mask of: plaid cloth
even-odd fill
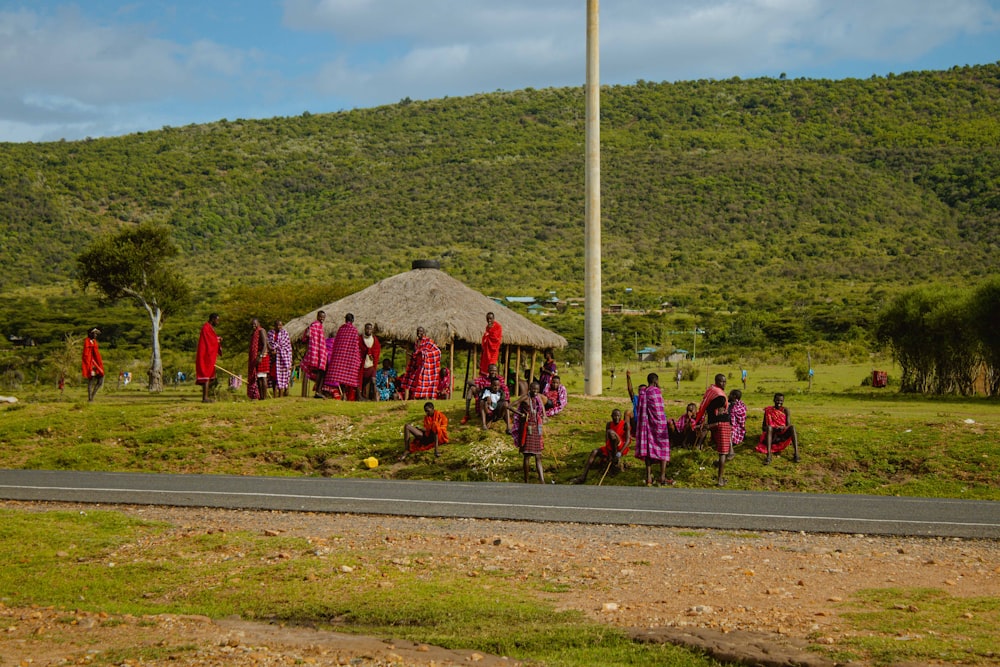
[[[636,413],[637,427],[635,438],[635,456],[640,459],[648,458],[659,461],[670,461],[670,442],[662,394],[658,386],[649,386],[642,390],[638,397],[638,405]]]
[[[729,454],[731,450],[732,434],[732,425],[728,422],[718,422],[710,425],[712,440],[717,453],[722,454]]]
[[[268,343],[272,350],[270,371],[269,375],[271,386],[278,389],[286,389],[290,386],[292,359],[292,348],[289,334],[284,328],[277,330],[271,330],[268,334]]]
[[[560,384],[558,390],[550,389],[543,393],[553,402],[553,407],[546,410],[546,415],[551,417],[560,413],[567,405],[568,397],[567,391],[564,385]]]
[[[306,353],[301,362],[301,368],[309,378],[316,378],[315,371],[325,369],[327,364],[326,339],[323,324],[317,320],[312,323],[303,337],[307,341],[308,345]]]
[[[265,374],[269,368],[269,360],[267,359],[266,348],[263,351],[263,358],[259,358],[261,351],[261,337],[264,330],[258,325],[254,330],[251,335],[248,352],[247,391],[248,398],[255,400],[263,398],[260,393],[256,380],[257,375],[263,367]]]
[[[430,338],[425,336],[416,342],[414,352],[408,363],[403,382],[403,387],[412,399],[432,399],[436,397],[437,386],[440,374],[440,362],[441,354],[440,350]]]
[[[338,330],[333,341],[332,353],[328,361],[326,378],[333,384],[339,384],[351,387],[357,387],[362,360],[361,355],[361,344],[359,332],[352,323],[345,322]]]
[[[475,395],[477,396],[481,395],[483,389],[487,388],[491,385],[492,377],[485,375],[479,375],[473,380],[473,384],[476,389]],[[499,384],[504,394],[504,398],[509,401],[510,397],[509,392],[509,388],[502,378],[497,378],[500,379]]]
[[[746,431],[746,413],[747,415],[746,405],[740,400],[734,400],[730,405],[729,413],[732,426],[732,445],[736,446],[742,443],[745,437]]]
[[[544,450],[543,433],[544,409],[544,402],[539,394],[533,397],[529,396],[526,402],[511,412],[515,443],[522,454],[539,454]],[[523,409],[529,413],[525,416],[521,416],[517,409]]]

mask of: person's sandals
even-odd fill
[[[721,487],[726,486],[728,481],[726,478],[723,478],[717,482],[717,486]]]

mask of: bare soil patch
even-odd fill
[[[709,647],[721,637],[799,651],[807,642],[835,646],[852,633],[840,616],[842,605],[856,590],[886,587],[937,588],[959,597],[1000,595],[1000,544],[990,541],[783,533],[741,533],[648,527],[517,522],[131,506],[101,506],[145,519],[169,522],[177,533],[195,536],[214,530],[249,530],[265,535],[300,536],[322,546],[333,535],[346,536],[357,553],[379,553],[378,558],[404,564],[413,552],[448,566],[459,576],[478,576],[498,569],[519,579],[545,582],[547,592],[537,594],[558,608],[579,610],[599,622],[628,629],[634,634]],[[110,650],[142,643],[162,648],[163,660],[144,665],[275,665],[293,662],[322,665],[386,665],[517,664],[512,660],[467,651],[459,652],[385,638],[365,638],[309,629],[199,617],[124,617],[90,612],[0,607],[0,665],[78,664]],[[29,511],[85,509],[94,505],[3,503],[4,507]]]

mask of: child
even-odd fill
[[[528,393],[515,401],[511,407],[515,422],[514,435],[516,444],[523,457],[524,482],[527,483],[529,478],[529,457],[534,457],[535,467],[538,476],[539,482],[544,484],[544,477],[540,459],[540,455],[544,449],[542,428],[545,416],[544,402],[540,395],[540,384],[536,381],[532,381],[529,385]]]
[[[448,422],[447,416],[436,410],[432,402],[426,402],[423,407],[425,415],[422,429],[412,424],[406,424],[403,429],[404,445],[404,453],[400,460],[405,460],[410,453],[433,449],[435,458],[439,456],[438,448],[439,444],[448,444],[447,428]]]
[[[611,420],[605,425],[605,444],[601,447],[596,448],[591,452],[586,464],[582,475],[574,480],[573,484],[584,484],[591,467],[599,457],[607,460],[609,469],[613,462],[617,472],[623,470],[623,459],[630,451],[628,446],[631,440],[631,432],[629,420],[624,420],[620,409],[615,408],[611,414]]]

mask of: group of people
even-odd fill
[[[390,359],[381,359],[381,344],[374,332],[374,324],[366,323],[360,333],[356,327],[353,314],[348,312],[334,336],[327,338],[324,333],[325,311],[320,311],[303,336],[307,346],[301,365],[304,375],[314,382],[314,398],[334,397],[349,400],[433,399],[450,393],[450,370],[441,366],[441,350],[421,326],[417,328],[413,351],[407,353],[407,368],[401,377],[397,375]]]
[[[746,435],[747,408],[742,399],[742,391],[737,389],[725,394],[727,377],[720,373],[715,376],[713,384],[706,391],[699,406],[689,402],[681,418],[667,419],[657,373],[650,373],[645,384],[633,390],[631,372],[626,371],[627,386],[632,405],[632,412],[627,420],[619,409],[614,409],[604,431],[605,444],[590,453],[582,475],[573,481],[579,484],[585,483],[591,467],[598,461],[606,462],[605,475],[610,469],[620,470],[624,469],[624,458],[634,446],[636,457],[645,463],[645,485],[671,485],[674,481],[666,477],[666,468],[671,456],[671,448],[694,446],[709,438],[719,457],[715,464],[718,469],[717,486],[726,486],[725,464],[734,457],[734,448],[742,443]],[[789,411],[784,405],[784,394],[778,393],[773,396],[773,405],[765,408],[760,434],[755,450],[766,455],[765,465],[771,464],[774,455],[792,445],[794,462],[799,462],[798,436]],[[658,466],[659,479],[654,483],[653,471]]]
[[[488,430],[493,423],[502,424],[523,457],[524,481],[528,483],[532,467],[540,483],[544,483],[544,474],[540,457],[544,449],[544,424],[547,418],[558,414],[568,402],[566,390],[559,381],[556,364],[551,352],[546,353],[539,379],[531,380],[529,370],[524,380],[517,382],[518,396],[512,400],[509,387],[499,373],[499,357],[503,336],[502,325],[496,321],[494,312],[488,312],[486,316],[486,325],[481,341],[481,355],[478,376],[474,378],[465,391],[466,413],[461,424],[469,423],[471,405],[475,403],[475,411],[481,429]],[[446,416],[435,408],[431,401],[424,405],[424,425],[408,424],[403,427],[404,453],[401,460],[407,458],[410,453],[432,449],[438,455],[438,446],[448,441]]]
[[[573,482],[584,484],[594,463],[606,461],[605,475],[613,468],[620,472],[630,451],[645,464],[645,485],[654,485],[653,469],[659,467],[658,485],[673,484],[666,474],[672,447],[691,447],[710,439],[717,454],[718,486],[726,485],[725,466],[745,437],[747,409],[737,388],[726,394],[727,375],[718,373],[697,406],[690,402],[679,419],[667,419],[657,373],[648,373],[645,383],[634,390],[630,371],[626,371],[626,382],[632,410],[627,414],[615,407],[604,429],[604,444],[590,453],[581,476]],[[315,382],[314,397],[335,396],[350,400],[373,400],[449,398],[451,381],[449,369],[441,367],[441,350],[420,326],[412,353],[408,353],[406,373],[398,378],[389,359],[380,360],[381,346],[370,322],[359,333],[349,312],[334,336],[327,338],[324,332],[325,311],[318,311],[316,319],[302,336],[308,347],[300,365],[305,376]],[[507,383],[499,376],[499,355],[503,335],[501,326],[490,311],[481,343],[480,373],[467,388],[465,425],[473,400],[480,427],[486,431],[493,423],[502,423],[523,457],[524,480],[528,483],[531,458],[539,482],[545,483],[540,457],[544,449],[544,422],[564,409],[569,401],[551,351],[546,352],[539,379],[532,380],[529,371],[517,385],[519,396],[512,401]],[[293,363],[291,339],[280,319],[266,332],[256,317],[250,323],[247,393],[250,399],[263,400],[271,389],[275,397],[288,395]],[[774,394],[773,405],[765,408],[756,450],[765,455],[765,465],[790,445],[793,449],[793,461],[799,462],[798,436],[781,392]],[[433,450],[437,458],[440,445],[448,443],[448,418],[429,401],[425,402],[423,427],[407,423],[403,428],[404,460],[413,452]],[[202,387],[202,402],[211,402],[209,387],[215,379],[222,339],[215,333],[220,317],[213,312],[201,329],[196,354],[196,383]],[[83,346],[82,373],[88,384],[88,401],[92,401],[103,384],[105,372],[97,338],[101,329],[90,328]]]
[[[271,391],[275,397],[287,396],[291,384],[293,359],[291,339],[281,320],[276,320],[270,330],[265,330],[257,318],[253,318],[250,323],[251,332],[248,349],[246,388],[248,397],[254,400],[264,400]],[[196,384],[202,387],[202,402],[211,403],[210,389],[217,376],[218,369],[241,381],[241,377],[220,368],[216,363],[221,352],[222,338],[215,332],[219,322],[219,315],[213,312],[202,326],[196,350]]]

